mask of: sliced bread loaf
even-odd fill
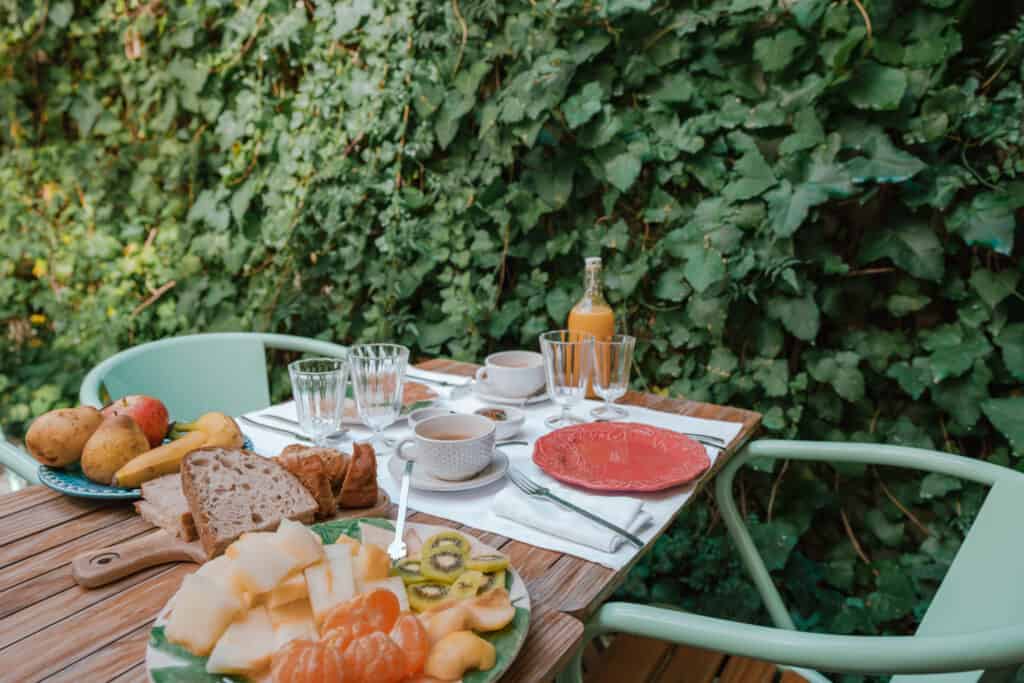
[[[318,509],[318,503],[298,479],[273,459],[263,457],[255,453],[235,449],[207,448],[194,451],[185,457],[181,465],[182,488],[189,505],[200,540],[209,557],[220,555],[228,545],[244,533],[254,531],[273,531],[284,518],[311,524]]]
[[[198,538],[188,502],[182,491],[181,475],[176,473],[162,476],[141,484],[143,499],[135,503],[136,511],[146,520],[186,541],[192,541]]]

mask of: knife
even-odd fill
[[[314,443],[314,441],[305,435],[297,432],[262,423],[243,415],[238,418],[242,421],[255,427],[283,435],[308,443]]]

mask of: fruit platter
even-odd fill
[[[146,482],[178,471],[183,457],[196,449],[214,447],[252,449],[252,444],[230,416],[215,412],[204,414],[192,423],[171,422],[166,407],[157,398],[135,395],[118,399],[100,410],[91,406],[54,410],[42,415],[33,422],[26,435],[26,448],[40,462],[39,479],[44,485],[71,496],[101,499],[135,499],[141,496],[140,486]]]
[[[525,584],[504,555],[476,539],[436,525],[408,524],[404,539],[410,551],[406,559],[392,564],[384,549],[395,536],[391,521],[376,519],[353,519],[305,525],[284,519],[276,531],[245,534],[187,578],[159,615],[150,635],[146,656],[147,673],[154,683],[193,683],[231,680],[268,682],[357,681],[380,683],[459,681],[481,683],[496,681],[514,660],[525,639],[529,627],[530,603]]]

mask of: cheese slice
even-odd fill
[[[203,656],[209,654],[218,640],[238,613],[244,608],[241,600],[232,592],[227,590],[217,581],[207,576],[193,574],[186,576],[173,600],[172,611],[164,630],[169,641],[182,645],[193,654]]]
[[[277,648],[274,631],[266,607],[260,606],[248,610],[233,621],[218,641],[208,659],[206,669],[208,673],[233,674],[252,674],[268,667],[272,656]]]
[[[269,615],[274,631],[275,647],[279,649],[292,639],[300,639],[317,640],[319,636],[311,606],[308,600],[297,600],[281,606],[269,608]]]

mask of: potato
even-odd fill
[[[99,410],[91,406],[82,406],[77,408],[54,410],[39,416],[30,426],[24,440],[30,454],[42,464],[53,467],[62,467],[78,461],[81,457],[85,444],[102,423],[103,418]]]
[[[128,415],[118,415],[104,420],[92,436],[88,439],[82,452],[81,465],[84,473],[90,480],[106,485],[113,484],[115,474],[122,466],[139,455],[149,450],[149,441],[140,426]]]

